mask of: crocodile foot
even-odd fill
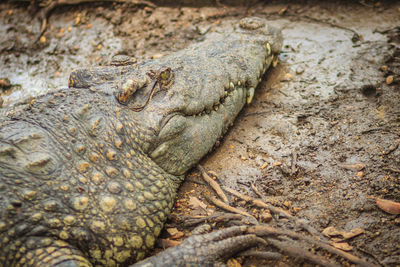
[[[155,266],[225,266],[225,261],[236,254],[240,252],[256,246],[260,244],[266,244],[265,240],[253,234],[248,234],[249,226],[235,226],[214,232],[202,235],[193,235],[177,246],[168,249],[152,257],[150,257],[143,261],[136,263],[132,267],[144,266],[148,267]]]

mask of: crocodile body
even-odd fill
[[[269,26],[262,19],[248,18],[223,34],[215,33],[210,39],[159,59],[94,68],[76,70],[70,76],[69,87],[37,98],[28,105],[6,110],[0,120],[0,266],[92,266],[124,266],[141,260],[153,246],[173,205],[176,192],[186,172],[206,154],[223,134],[247,101],[251,102],[255,88],[282,45],[282,38],[279,31]]]

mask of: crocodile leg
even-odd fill
[[[64,241],[51,239],[52,238],[45,238],[34,244],[27,244],[27,247],[20,248],[20,251],[26,250],[25,254],[17,260],[16,257],[13,266],[48,266],[71,267],[86,267],[93,266],[86,257],[84,257],[81,251],[73,247]]]
[[[260,244],[266,244],[266,242],[261,238],[253,234],[248,234],[248,226],[235,226],[229,228],[202,235],[194,235],[188,238],[178,246],[168,249],[158,254],[143,261],[136,263],[131,267],[147,266],[145,267],[156,266],[225,266],[224,262],[231,257],[240,252]]]

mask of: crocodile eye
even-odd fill
[[[158,72],[158,76],[157,80],[160,84],[162,86],[167,87],[171,85],[173,83],[174,75],[170,67],[166,67],[168,68],[162,70]]]
[[[162,71],[161,75],[161,79],[165,81],[169,79],[170,75],[170,69],[169,69]]]

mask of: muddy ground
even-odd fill
[[[30,97],[66,86],[69,73],[73,68],[107,64],[113,54],[129,54],[139,59],[160,57],[204,39],[206,34],[246,16],[253,15],[269,19],[271,24],[282,27],[285,40],[280,64],[269,72],[258,89],[255,100],[241,112],[234,125],[216,149],[201,162],[204,167],[215,172],[221,184],[255,197],[250,184],[255,185],[267,201],[290,212],[321,232],[329,226],[346,232],[362,227],[363,233],[344,242],[350,253],[379,265],[400,266],[400,216],[386,213],[377,207],[371,196],[400,202],[400,69],[398,65],[400,61],[399,39],[400,3],[359,1],[347,2],[272,3],[268,4],[253,1],[245,7],[231,6],[195,7],[134,5],[130,4],[83,4],[55,8],[50,17],[45,34],[35,42],[40,32],[40,22],[27,5],[0,3],[0,78],[9,78],[12,87],[1,94],[4,107],[28,101]],[[176,210],[167,227],[176,227],[187,235],[191,229],[179,224],[179,217],[209,215],[218,209],[209,204],[206,212],[193,202],[194,197],[208,204],[203,195],[211,191],[201,180],[198,171],[193,170],[181,188]],[[236,263],[260,266],[265,264],[287,266],[308,265],[307,261],[287,256],[278,260],[270,261],[251,258],[239,258]],[[334,257],[311,246],[309,250],[345,266],[351,264],[339,257]],[[286,219],[276,216],[269,225],[299,230],[290,225]],[[256,213],[261,212],[231,198],[231,204]],[[164,232],[164,238],[169,239],[169,235]]]

